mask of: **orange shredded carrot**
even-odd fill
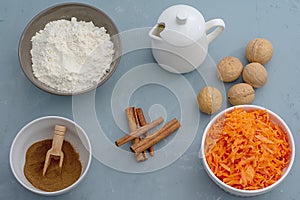
[[[287,134],[277,125],[272,122],[266,110],[258,110],[246,111],[240,108],[235,108],[231,113],[227,113],[216,121],[209,130],[205,142],[205,152],[206,160],[210,168],[217,177],[225,183],[235,188],[249,190],[262,189],[276,182],[282,175],[289,162],[291,153],[291,149],[288,142]]]

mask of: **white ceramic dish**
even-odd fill
[[[262,189],[254,190],[247,190],[237,189],[226,184],[219,179],[211,170],[205,158],[204,148],[206,135],[209,129],[216,121],[218,119],[226,113],[229,112],[233,111],[234,107],[231,107],[224,110],[214,117],[206,127],[203,134],[202,139],[201,147],[200,156],[202,160],[204,168],[210,177],[218,186],[231,194],[239,196],[243,196],[246,197],[259,195],[270,191],[276,187],[285,179],[292,167],[294,161],[295,155],[295,145],[292,133],[285,122],[276,114],[273,112],[265,108],[259,106],[251,105],[241,105],[239,106],[234,106],[237,108],[241,108],[245,110],[256,110],[258,109],[263,110],[267,110],[271,120],[276,124],[280,126],[287,134],[289,141],[290,147],[292,151],[290,159],[290,162],[281,178],[275,183],[269,186]]]
[[[34,120],[29,123],[22,128],[16,136],[11,146],[10,153],[10,166],[13,173],[18,182],[27,189],[33,192],[38,194],[50,196],[59,195],[65,193],[69,191],[79,184],[86,174],[89,168],[92,158],[92,151],[90,142],[87,135],[84,131],[79,125],[72,121],[66,118],[55,116],[46,116]],[[82,172],[80,178],[74,183],[70,186],[64,189],[58,191],[52,192],[48,192],[40,190],[36,188],[28,181],[24,175],[23,170],[25,162],[25,157],[27,149],[34,143],[42,140],[49,139],[53,139],[53,132],[55,124],[63,125],[67,127],[67,131],[65,135],[65,140],[69,141],[75,149],[79,154],[82,167]]]

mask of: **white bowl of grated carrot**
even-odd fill
[[[221,112],[212,119],[205,129],[202,140],[200,155],[202,159],[204,168],[213,181],[224,190],[234,195],[241,196],[254,196],[262,194],[272,190],[283,181],[290,171],[294,161],[295,155],[295,146],[292,134],[285,122],[276,114],[265,108],[253,105],[241,105],[228,108]]]

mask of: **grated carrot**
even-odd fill
[[[217,177],[225,183],[235,188],[249,190],[262,189],[276,182],[282,176],[284,169],[288,166],[290,158],[291,150],[289,146],[287,134],[277,125],[272,122],[266,110],[258,110],[246,111],[240,108],[235,108],[231,113],[227,113],[216,121],[209,130],[205,142],[205,152],[206,160],[210,168]]]

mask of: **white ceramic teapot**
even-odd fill
[[[152,53],[158,64],[165,69],[174,73],[186,73],[192,71],[201,65],[207,56],[208,44],[218,36],[225,28],[225,22],[221,19],[215,19],[205,22],[204,18],[198,10],[188,5],[175,5],[166,9],[160,16],[155,27],[154,26],[149,33],[152,40]],[[206,32],[212,28],[216,28],[208,34]]]

